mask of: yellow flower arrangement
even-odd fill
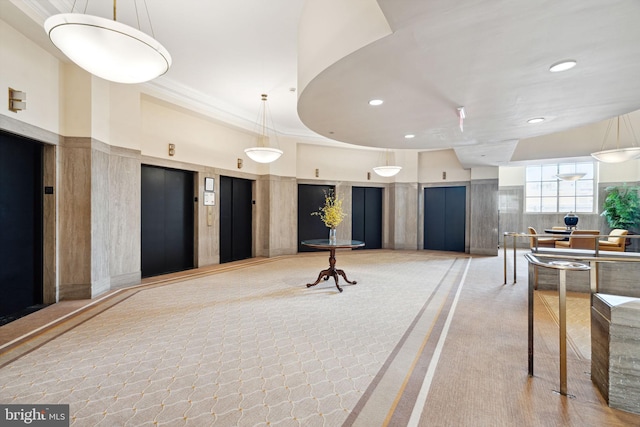
[[[320,207],[318,211],[310,213],[313,215],[318,215],[328,228],[336,228],[346,216],[342,209],[342,204],[343,200],[335,197],[333,191],[325,192],[325,202],[324,206]]]

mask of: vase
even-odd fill
[[[336,244],[337,241],[336,228],[330,228],[329,231],[329,244]]]
[[[564,222],[567,228],[570,229],[576,228],[579,218],[573,213],[568,213],[564,218]]]

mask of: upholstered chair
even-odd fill
[[[568,241],[555,241],[555,247],[558,248],[585,249],[590,249],[595,250],[596,240],[596,236],[600,235],[600,230],[573,230],[570,236]],[[573,237],[576,236],[590,236],[594,236],[593,238],[585,237]]]
[[[627,240],[624,236],[628,235],[628,230],[620,229],[613,229],[606,240],[599,240],[598,245],[600,251],[625,251],[626,240]]]
[[[528,227],[528,232],[530,236],[530,248],[534,250],[537,248],[549,247],[553,248],[555,245],[556,239],[551,237],[534,237],[538,234],[534,227]],[[535,244],[537,239],[537,245]]]

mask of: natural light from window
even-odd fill
[[[582,162],[580,163],[568,163],[533,165],[526,167],[525,200],[525,211],[529,213],[566,213],[570,212],[587,213],[594,213],[595,167],[594,162]],[[566,173],[585,173],[585,176],[576,181],[568,181],[560,180],[556,175]]]

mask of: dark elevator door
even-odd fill
[[[141,252],[142,276],[147,277],[194,268],[194,190],[193,172],[143,165],[141,171]]]
[[[382,248],[382,188],[366,187],[352,187],[352,238],[355,240],[365,241],[365,246],[361,249],[378,249]]]
[[[466,189],[463,185],[458,187],[440,187],[424,189],[424,249],[461,252],[465,252],[465,229],[466,207]]]
[[[42,303],[43,299],[42,264],[43,260],[42,223],[43,218],[42,207],[42,146],[37,142],[0,132],[0,207],[0,316],[5,316]]]
[[[244,179],[221,176],[220,181],[220,262],[222,263],[252,258],[252,181]]]
[[[298,184],[298,252],[315,251],[317,250],[302,245],[300,242],[304,240],[317,239],[328,239],[329,231],[319,216],[311,215],[311,213],[319,210],[325,203],[325,193],[331,190],[335,190],[333,186],[304,184]]]

